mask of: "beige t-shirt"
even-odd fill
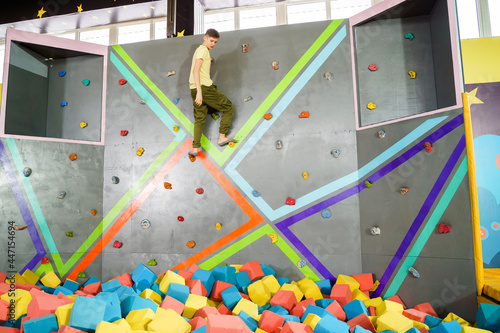
[[[210,78],[210,74],[211,60],[208,48],[204,45],[200,45],[196,50],[193,56],[192,63],[189,80],[190,89],[195,89],[196,87],[193,72],[194,67],[197,59],[202,59],[203,61],[202,65],[200,69],[200,81],[201,85],[208,86],[212,86],[213,82]]]

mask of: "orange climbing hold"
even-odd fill
[[[309,118],[310,114],[308,111],[302,111],[299,116],[299,118]]]
[[[172,184],[167,182],[164,182],[164,185],[165,189],[172,189]]]
[[[77,154],[70,154],[69,157],[70,160],[73,161],[77,159]]]
[[[264,119],[269,120],[274,116],[270,113],[268,113],[264,115]]]
[[[191,248],[195,248],[193,247],[197,244],[193,241],[189,241],[186,243],[187,247]]]
[[[92,215],[95,216],[96,216],[97,212],[94,208],[91,212]]]
[[[191,162],[195,162],[196,161],[196,157],[193,155],[189,154],[189,158]]]

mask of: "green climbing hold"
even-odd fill
[[[213,119],[213,120],[217,120],[221,117],[216,113],[211,113],[211,115]]]
[[[154,260],[156,259],[150,259],[148,263],[149,266],[156,266],[157,264],[158,263]]]
[[[77,275],[78,278],[85,278],[86,276],[86,274],[82,271],[80,271]]]
[[[364,183],[364,184],[366,187],[367,188],[371,188],[372,186],[372,185],[367,179]]]
[[[90,80],[86,79],[82,80],[82,83],[86,86],[88,86],[90,84]]]
[[[66,232],[66,236],[69,237],[73,237],[73,231],[68,231],[70,232]]]

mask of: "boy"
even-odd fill
[[[208,29],[203,38],[203,44],[198,47],[193,56],[189,82],[194,110],[194,133],[193,146],[190,155],[197,156],[201,148],[201,138],[209,107],[222,112],[219,131],[218,146],[224,146],[231,142],[236,142],[234,139],[226,137],[234,114],[234,109],[232,104],[225,95],[218,90],[210,78],[210,72],[211,60],[209,50],[213,49],[220,38],[220,34],[214,29]]]

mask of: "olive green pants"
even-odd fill
[[[202,104],[198,106],[195,102],[197,91],[197,89],[191,89],[191,95],[193,100],[194,126],[194,131],[193,148],[201,148],[201,141],[202,133],[204,128],[209,107],[218,111],[222,112],[219,130],[219,133],[224,134],[228,133],[234,113],[234,108],[231,102],[223,93],[219,91],[215,85],[207,86],[202,86]]]

